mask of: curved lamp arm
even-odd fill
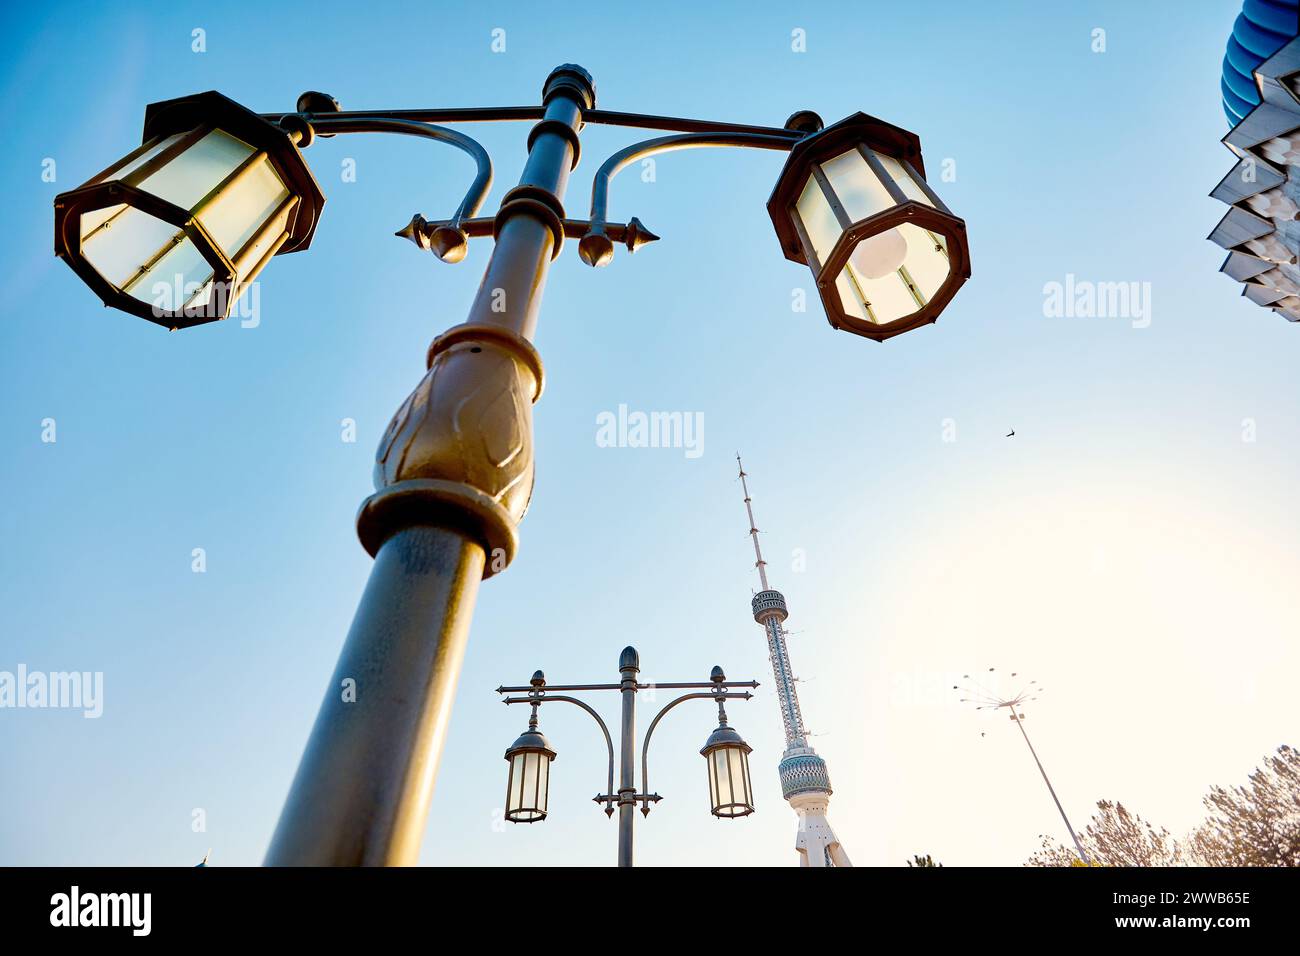
[[[665,714],[682,702],[693,699],[725,700],[732,699],[749,699],[753,696],[750,692],[736,693],[709,691],[683,694],[663,707],[649,724],[641,749],[642,765],[641,785],[643,804],[642,809],[643,815],[648,815],[650,799],[659,799],[651,794],[648,784],[648,745],[655,728]]]
[[[614,749],[612,745],[612,739],[607,726],[603,720],[593,708],[578,698],[561,695],[542,694],[534,698],[538,704],[549,702],[569,702],[581,708],[593,717],[602,731],[607,745],[608,759],[608,779],[606,791],[606,795],[613,794],[614,770]],[[607,796],[606,801],[606,815],[611,816],[613,811]],[[505,703],[522,702],[527,699],[507,699]]]
[[[476,175],[462,201],[454,213],[447,227],[450,236],[434,237],[433,249],[447,261],[456,261],[464,256],[465,238],[460,226],[461,221],[471,218],[481,207],[491,186],[493,174],[491,159],[485,149],[474,139],[456,130],[424,122],[375,114],[360,114],[334,115],[327,113],[303,113],[303,119],[323,133],[351,133],[382,132],[418,136],[449,144],[470,155],[476,163]],[[424,218],[417,214],[406,228],[397,234],[411,239],[426,248],[431,247],[417,239],[417,225]]]
[[[590,228],[579,244],[580,255],[590,266],[604,266],[613,258],[613,242],[606,234],[609,191],[612,180],[617,173],[636,160],[655,154],[695,148],[736,147],[789,151],[798,140],[790,136],[771,133],[737,132],[709,132],[668,135],[635,143],[611,155],[599,169],[593,179],[590,215]]]

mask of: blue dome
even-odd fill
[[[1290,40],[1300,34],[1300,0],[1245,0],[1228,41],[1226,54],[1223,60],[1221,86],[1224,110],[1231,126],[1235,126],[1261,101],[1252,75],[1255,69]]]

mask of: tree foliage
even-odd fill
[[[1250,775],[1247,786],[1213,787],[1203,801],[1212,814],[1189,840],[1193,856],[1203,865],[1300,867],[1300,751],[1284,745]]]
[[[1079,841],[1094,864],[1104,866],[1173,866],[1182,862],[1182,848],[1165,829],[1156,827],[1117,802],[1102,800],[1097,803],[1098,810],[1084,831],[1079,834]],[[1082,862],[1074,848],[1065,846],[1047,837],[1043,837],[1042,848],[1030,858],[1029,866],[1071,866]]]
[[[942,864],[936,863],[928,853],[924,856],[918,855],[914,855],[913,859],[907,862],[907,867],[942,867]]]
[[[1174,839],[1166,829],[1156,827],[1117,802],[1098,801],[1098,809],[1079,839],[1094,865],[1130,867],[1205,866],[1300,866],[1300,751],[1284,745],[1249,776],[1247,786],[1213,787],[1202,801],[1211,815],[1182,841]],[[1080,865],[1075,849],[1043,836],[1041,848],[1027,862],[1033,866],[1061,866]]]

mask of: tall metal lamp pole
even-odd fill
[[[1010,713],[1010,719],[1016,722],[1057,809],[1073,841],[1080,858],[1085,865],[1091,865],[1090,859],[1068,818],[1049,778],[1030,741],[1024,726],[1024,716],[1015,709],[1027,701],[1035,701],[1042,689],[1035,680],[1031,680],[1015,694],[1009,697],[1000,696],[987,690],[976,680],[968,674],[962,678],[971,682],[966,688],[955,684],[953,689],[972,695],[961,699],[962,703],[972,703],[976,705],[976,710],[995,709],[1007,709]],[[1010,676],[1015,679],[1019,675],[1013,671]],[[988,668],[989,673],[995,673],[995,668]]]

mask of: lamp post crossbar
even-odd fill
[[[375,117],[433,123],[528,122],[544,118],[544,108],[536,105],[514,107],[442,108],[320,112],[304,111],[296,114],[274,113],[259,114],[265,121],[278,122],[288,115],[296,115],[312,120],[321,117],[336,117],[343,119],[362,117]],[[744,133],[784,137],[794,142],[804,136],[803,132],[786,128],[629,112],[590,109],[584,111],[584,122],[599,125],[691,133]]]
[[[588,713],[601,729],[607,746],[608,760],[607,789],[591,799],[603,805],[607,817],[619,810],[618,866],[633,866],[634,810],[639,803],[643,816],[648,816],[652,805],[663,798],[648,788],[648,747],[655,728],[667,713],[687,700],[704,699],[717,703],[720,725],[701,752],[710,760],[711,751],[724,747],[749,753],[749,748],[727,724],[724,701],[752,699],[750,690],[732,692],[731,687],[757,688],[757,681],[729,682],[720,667],[714,667],[709,682],[640,683],[634,677],[639,668],[639,654],[629,646],[620,656],[620,683],[549,685],[542,671],[535,672],[528,686],[497,686],[497,694],[524,694],[503,697],[503,704],[526,704],[533,708],[528,731],[506,753],[506,759],[512,762],[511,784],[507,796],[506,818],[514,822],[535,822],[544,819],[547,811],[530,805],[517,820],[514,816],[515,760],[545,754],[548,765],[556,754],[538,731],[538,709],[545,703],[562,702],[576,705]],[[634,771],[635,751],[635,694],[658,688],[691,689],[663,706],[651,720],[641,746],[641,787],[637,788]],[[612,737],[604,719],[584,700],[554,691],[618,691],[622,696],[619,787],[614,787],[615,757]],[[747,760],[742,759],[745,813],[752,812]],[[710,764],[711,798],[714,792],[714,767]],[[548,797],[544,791],[534,803],[545,805]],[[547,781],[543,786],[549,786],[549,767],[539,775]],[[715,807],[715,816],[740,816],[741,812],[718,814]],[[535,769],[529,779],[538,780],[539,774]]]
[[[546,683],[547,696],[552,691],[578,691],[619,690],[623,687],[620,683],[558,685]],[[657,682],[653,683],[636,683],[637,690],[669,689],[712,689],[715,685],[710,682],[696,682],[664,683]],[[534,688],[530,686],[502,686],[495,689],[497,693],[530,693]],[[756,681],[737,682],[727,681],[727,687],[743,687],[756,688],[761,685]],[[508,699],[507,703],[522,702]]]

